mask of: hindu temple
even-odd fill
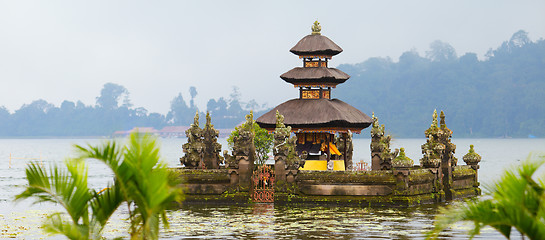
[[[207,114],[205,128],[200,128],[197,113],[194,122],[186,132],[188,140],[182,147],[184,156],[180,158],[181,166],[175,170],[183,180],[181,186],[185,194],[185,203],[206,204],[210,203],[241,204],[260,202],[269,202],[287,204],[345,204],[365,207],[376,206],[388,206],[403,207],[429,203],[434,203],[475,196],[481,193],[478,180],[478,172],[481,156],[476,153],[473,144],[463,158],[465,165],[459,164],[455,156],[456,146],[452,141],[453,131],[447,127],[445,113],[434,111],[430,127],[422,132],[427,139],[421,146],[422,156],[417,164],[406,155],[404,148],[391,150],[390,146],[391,136],[386,134],[385,126],[379,124],[378,118],[374,114],[370,117],[347,103],[333,97],[335,88],[349,79],[347,74],[328,65],[332,57],[342,52],[341,48],[328,38],[322,35],[320,24],[316,21],[311,28],[312,33],[304,37],[290,50],[302,60],[302,67],[296,67],[279,77],[299,90],[299,97],[284,102],[255,120],[251,111],[246,117],[246,122],[237,127],[232,136],[232,146],[220,156],[222,147],[217,141],[218,131],[214,129],[211,116]],[[351,133],[359,133],[371,125],[370,162],[371,168],[353,168],[352,158],[354,145]],[[274,164],[256,162],[256,124],[272,133]]]
[[[276,126],[276,112],[284,116],[284,125],[289,126],[297,138],[296,152],[305,158],[306,162],[302,170],[327,170],[329,165],[329,170],[350,170],[353,164],[348,152],[350,148],[349,144],[352,133],[360,133],[362,129],[366,128],[371,125],[372,120],[369,116],[350,105],[338,99],[332,97],[334,88],[348,80],[350,76],[342,71],[328,66],[330,59],[344,50],[327,37],[321,34],[321,25],[316,21],[312,27],[312,33],[301,39],[290,51],[302,60],[302,67],[295,67],[279,77],[299,90],[299,98],[289,100],[279,105],[256,120],[259,126],[273,132]]]

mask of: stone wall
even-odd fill
[[[360,171],[299,171],[294,183],[289,184],[275,189],[275,203],[324,204],[336,204],[370,206],[391,206],[402,207],[430,203],[435,203],[445,201],[445,194],[442,188],[439,168],[424,169],[417,168],[408,170],[382,170]],[[183,180],[182,186],[186,195],[186,203],[215,203],[220,202],[232,204],[242,204],[251,203],[250,190],[238,188],[238,181],[233,181],[237,174],[230,174],[230,169],[203,170],[192,169],[176,169]],[[480,195],[479,184],[476,177],[477,171],[470,166],[454,166],[451,192],[455,199]]]

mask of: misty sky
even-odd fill
[[[310,27],[316,19],[321,23],[323,33],[343,48],[344,52],[333,58],[330,65],[335,66],[344,63],[359,63],[371,57],[391,57],[395,62],[403,52],[415,49],[423,56],[432,41],[439,40],[449,43],[462,55],[467,52],[477,53],[480,58],[491,48],[496,48],[518,30],[526,30],[533,41],[545,37],[545,1],[473,1],[281,1],[45,1],[0,1],[0,106],[6,106],[11,112],[34,100],[43,99],[58,106],[63,100],[80,101],[93,106],[103,84],[111,82],[126,86],[135,107],[143,107],[152,112],[167,113],[172,99],[180,92],[189,103],[189,86],[197,86],[198,93],[196,101],[201,110],[205,110],[208,98],[228,97],[234,84],[239,87],[243,100],[254,99],[259,103],[267,103],[271,107],[298,96],[298,91],[280,79],[279,75],[301,64],[299,59],[288,50],[311,31]]]

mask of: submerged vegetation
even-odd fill
[[[177,176],[160,160],[158,142],[151,136],[134,133],[130,136],[127,144],[123,146],[114,141],[109,141],[97,146],[82,146],[76,145],[77,157],[65,160],[65,168],[54,165],[47,169],[37,163],[31,163],[26,170],[28,185],[24,192],[16,196],[16,200],[31,198],[35,199],[35,203],[48,202],[59,204],[65,212],[59,212],[49,215],[43,225],[46,232],[53,234],[61,234],[70,239],[100,239],[102,231],[112,215],[121,205],[125,204],[128,210],[130,226],[128,231],[131,239],[157,239],[159,235],[159,226],[161,222],[168,227],[168,220],[166,216],[166,210],[169,205],[176,201],[180,202],[183,197],[181,190],[177,186]],[[89,188],[87,180],[87,166],[85,161],[89,159],[95,159],[103,163],[112,172],[114,177],[109,185],[99,191]]]
[[[510,170],[505,172],[499,181],[489,186],[484,186],[488,193],[481,198],[468,201],[461,205],[453,205],[447,208],[442,209],[437,216],[434,229],[428,235],[433,238],[437,237],[440,232],[454,223],[462,221],[469,221],[474,223],[473,229],[469,233],[471,237],[478,235],[483,227],[489,226],[495,229],[508,239],[511,237],[513,229],[517,231],[522,235],[532,239],[542,239],[545,234],[545,185],[543,177],[536,179],[535,172],[545,164],[545,154],[537,157],[530,157],[518,167],[514,170]]]

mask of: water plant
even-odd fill
[[[513,228],[517,230],[522,236],[526,236],[531,239],[542,239],[545,234],[545,184],[542,179],[535,179],[534,175],[539,168],[545,164],[545,155],[538,156],[534,155],[530,155],[522,164],[515,169],[506,171],[502,176],[500,180],[491,185],[485,186],[487,193],[481,198],[470,200],[460,205],[453,205],[449,207],[441,209],[440,213],[437,215],[433,230],[428,233],[428,238],[436,238],[440,232],[454,223],[462,221],[469,221],[474,223],[473,229],[469,233],[471,237],[479,234],[481,229],[486,226],[490,226],[498,231],[504,236],[509,239]]]
[[[168,228],[168,220],[166,216],[166,209],[173,201],[181,201],[183,197],[181,190],[176,187],[177,183],[175,174],[167,168],[167,165],[160,160],[158,145],[155,138],[149,135],[135,133],[130,135],[127,145],[121,145],[114,141],[107,141],[100,145],[75,146],[77,157],[65,161],[66,169],[53,165],[47,170],[37,163],[31,163],[26,170],[28,185],[22,193],[16,196],[16,200],[28,198],[36,198],[35,202],[52,202],[60,205],[65,211],[51,214],[44,224],[45,231],[54,234],[61,234],[71,239],[101,239],[101,232],[111,216],[122,204],[126,204],[129,214],[130,227],[129,232],[131,239],[157,239],[159,234],[159,225],[161,221]],[[101,191],[97,191],[88,187],[87,180],[87,167],[85,161],[89,159],[97,159],[106,165],[112,172],[114,176],[112,183]]]

